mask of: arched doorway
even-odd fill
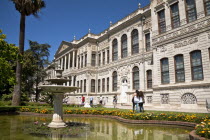
[[[121,103],[127,103],[127,96],[126,92],[128,91],[127,78],[123,78],[121,84],[121,92],[120,99]]]

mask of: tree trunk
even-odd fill
[[[20,104],[21,90],[21,86],[22,70],[22,64],[19,59],[18,61],[17,59],[16,75],[16,86],[15,84],[14,89],[12,101],[12,106],[19,106]],[[25,15],[23,14],[21,14],[20,25],[19,43],[19,53],[22,57],[24,53],[24,48],[25,32]]]

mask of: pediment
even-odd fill
[[[69,51],[70,46],[72,48],[73,47],[71,43],[64,41],[62,41],[58,49],[59,50],[57,50],[55,55],[57,55],[66,50],[67,48]]]

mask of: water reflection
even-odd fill
[[[138,140],[188,140],[189,134],[191,130],[191,128],[186,128],[174,126],[169,126],[147,125],[135,125],[122,123],[115,120],[110,119],[98,118],[82,118],[78,117],[76,118],[70,117],[66,117],[65,121],[76,122],[80,122],[88,124],[91,126],[90,132],[88,132],[84,135],[82,137],[70,138],[61,138],[65,140],[67,139],[74,140]],[[1,140],[14,140],[29,140],[27,139],[34,140],[43,140],[50,139],[61,140],[55,136],[54,138],[39,137],[33,136],[26,134],[23,132],[23,128],[24,124],[34,122],[34,121],[49,122],[51,118],[45,117],[22,116],[0,116],[0,136]]]

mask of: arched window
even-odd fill
[[[139,84],[140,86],[139,81],[139,68],[136,66],[135,66],[132,71],[133,71],[133,89],[139,89]]]
[[[184,66],[184,62],[183,55],[181,54],[174,56],[175,64],[175,74],[176,82],[184,82],[185,80],[185,75]]]
[[[152,88],[152,70],[147,70],[146,74],[147,72],[147,88]]]
[[[113,91],[117,91],[117,72],[115,72],[117,71],[113,72],[112,76],[113,80],[112,84],[113,82],[113,89],[112,87]]]
[[[203,73],[202,60],[201,51],[199,50],[195,50],[197,51],[193,51],[190,53],[191,61],[191,68],[192,76],[192,80],[203,80]]]
[[[100,92],[101,82],[100,78],[99,80],[98,78],[98,92]]]
[[[95,80],[93,79],[91,79],[91,92],[95,92]]]
[[[136,29],[134,29],[131,34],[131,45],[132,49],[131,47],[132,51],[132,55],[133,54],[139,53],[139,40],[138,42],[139,39],[138,34],[138,30]]]
[[[103,78],[102,81],[102,92],[105,92],[105,78]]]
[[[127,57],[127,36],[125,33],[121,38],[121,58],[123,58]]]
[[[114,39],[112,43],[112,60],[115,61],[118,59],[118,44],[117,39]]]
[[[161,60],[161,80],[162,84],[166,84],[170,82],[169,73],[169,69],[168,58],[164,58],[162,59]]]

